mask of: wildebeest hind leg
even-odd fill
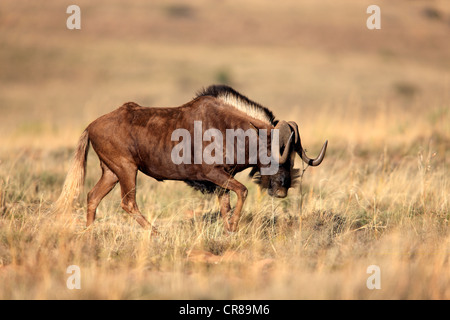
[[[118,181],[118,177],[101,161],[102,175],[100,179],[91,191],[87,194],[87,220],[86,227],[90,226],[93,222],[95,220],[96,210],[100,202],[114,187]]]
[[[131,168],[133,169],[128,168],[120,171],[120,175],[118,171],[119,182],[121,189],[121,193],[122,199],[121,204],[122,208],[140,224],[143,228],[148,230],[151,229],[154,234],[158,233],[155,227],[152,226],[148,221],[141,213],[137,205],[136,200],[136,183],[137,169]]]

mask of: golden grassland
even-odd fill
[[[169,1],[135,1],[126,5],[116,1],[76,1],[82,10],[82,30],[70,31],[65,28],[67,1],[46,1],[44,5],[6,0],[0,6],[0,299],[445,299],[450,299],[449,167],[450,145],[450,8],[445,1],[382,1],[382,30],[370,31],[365,27],[367,1],[286,1],[283,6],[269,1]],[[224,235],[216,198],[203,196],[180,182],[159,182],[139,174],[136,198],[143,214],[155,222],[162,235],[153,238],[121,210],[119,188],[114,189],[99,206],[96,223],[89,229],[85,229],[85,195],[101,175],[96,154],[90,151],[85,190],[71,214],[48,214],[48,209],[59,195],[78,137],[90,121],[130,100],[146,106],[176,106],[189,101],[200,87],[219,82],[228,84],[271,109],[280,118],[298,122],[307,154],[316,155],[325,139],[330,140],[327,156],[318,168],[307,168],[299,186],[290,190],[289,197],[278,201],[259,191],[243,172],[236,177],[250,188],[238,234]],[[81,290],[68,290],[66,268],[77,264],[81,271]],[[369,290],[366,285],[369,265],[381,267],[381,290]]]

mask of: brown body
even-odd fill
[[[225,158],[226,150],[223,151],[224,159],[223,164],[182,164],[175,164],[171,157],[172,148],[180,142],[170,140],[174,130],[182,128],[188,130],[194,138],[194,121],[202,121],[202,131],[212,128],[219,129],[225,138],[225,130],[239,128],[245,131],[249,129],[265,129],[269,131],[275,127],[270,123],[256,119],[213,96],[203,95],[182,106],[175,108],[146,108],[133,103],[127,103],[112,112],[97,119],[88,126],[80,139],[73,163],[57,205],[58,209],[67,209],[78,194],[83,184],[88,147],[90,142],[100,160],[102,177],[88,194],[87,217],[87,227],[95,220],[96,209],[101,201],[119,182],[122,196],[121,207],[136,219],[139,224],[145,228],[153,227],[138,210],[135,198],[136,192],[136,178],[138,170],[158,180],[181,180],[195,186],[199,185],[208,189],[212,186],[217,186],[221,212],[227,231],[236,231],[242,208],[247,195],[247,188],[233,178],[235,174],[251,166],[257,172],[262,164],[249,164],[248,146],[245,163],[241,164],[226,164]],[[229,190],[237,194],[237,201],[233,215],[231,214]],[[286,152],[291,152],[291,145],[285,146]],[[203,142],[203,148],[211,142]],[[320,153],[323,159],[324,150]],[[270,151],[270,139],[268,145]]]

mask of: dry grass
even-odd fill
[[[66,2],[48,0],[46,7],[3,0],[0,9],[0,112],[0,299],[159,299],[163,298],[264,299],[450,299],[449,167],[450,145],[450,45],[447,40],[450,29],[450,9],[445,1],[399,1],[382,3],[382,30],[377,33],[365,29],[365,9],[370,2],[336,1],[288,1],[283,7],[273,2],[248,1],[241,3],[198,0],[187,3],[135,1],[127,7],[118,3],[77,1],[82,10],[82,31],[76,32],[65,30]],[[307,153],[316,155],[324,139],[329,139],[328,155],[321,166],[307,169],[300,189],[291,190],[288,198],[277,201],[259,192],[243,173],[237,177],[250,188],[238,234],[224,236],[215,198],[207,198],[176,182],[159,183],[145,176],[138,176],[138,202],[144,215],[155,221],[163,236],[153,239],[121,210],[119,190],[115,189],[100,205],[94,226],[85,230],[85,194],[100,176],[98,161],[92,151],[89,158],[85,192],[71,215],[51,215],[46,210],[59,195],[74,147],[85,126],[96,117],[130,100],[149,106],[176,106],[189,100],[200,87],[216,82],[225,82],[272,109],[279,118],[298,121]],[[81,290],[68,290],[66,268],[71,265],[81,266]],[[366,286],[368,265],[381,267],[381,290],[369,290]]]

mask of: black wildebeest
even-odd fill
[[[236,232],[242,208],[247,195],[247,188],[233,178],[235,174],[247,168],[252,168],[251,175],[256,175],[262,188],[267,189],[269,194],[276,197],[286,197],[288,190],[291,186],[294,173],[294,156],[296,152],[308,165],[317,166],[323,161],[327,146],[327,141],[323,146],[318,157],[314,159],[308,158],[302,146],[296,122],[277,121],[270,110],[254,102],[227,86],[214,85],[198,93],[193,100],[179,107],[171,108],[152,108],[142,107],[132,102],[126,103],[117,109],[97,119],[88,125],[79,140],[71,167],[56,205],[56,210],[67,210],[78,195],[84,182],[89,142],[99,157],[102,174],[101,178],[87,196],[87,226],[92,224],[100,201],[119,183],[122,197],[121,206],[128,213],[144,228],[153,228],[139,210],[135,200],[137,171],[159,180],[180,180],[205,193],[217,193],[226,230]],[[234,161],[225,161],[227,150],[222,144],[224,161],[220,163],[173,163],[172,152],[179,141],[174,141],[172,135],[175,130],[182,128],[194,136],[194,121],[201,121],[203,131],[213,128],[223,133],[228,129],[240,129],[244,132],[267,132],[267,154],[271,154],[273,128],[279,131],[277,173],[261,176],[262,169],[267,166],[258,159],[256,163],[249,160],[249,136],[244,137],[245,160],[237,162],[238,150],[233,153]],[[237,194],[237,202],[232,216],[231,211],[229,190]],[[207,144],[203,141],[202,148]]]

